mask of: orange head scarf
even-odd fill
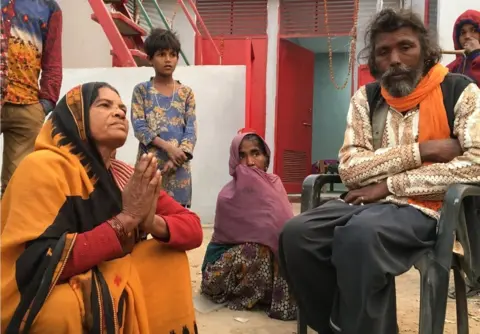
[[[404,97],[397,98],[390,95],[384,87],[381,88],[381,92],[388,105],[402,113],[412,109],[419,105],[419,113],[418,140],[420,143],[425,141],[439,139],[446,139],[450,137],[450,129],[445,107],[443,103],[443,94],[440,86],[448,72],[448,69],[442,65],[436,63],[430,70],[422,79],[412,93]],[[435,210],[440,210],[442,203],[441,201],[420,201],[412,199],[408,202]]]

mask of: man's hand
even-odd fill
[[[391,193],[388,189],[387,182],[383,180],[381,183],[370,185],[359,189],[353,190],[348,192],[344,199],[345,202],[350,204],[357,205],[365,204],[369,203],[373,203],[386,198]]]
[[[464,47],[465,51],[467,55],[472,52],[476,50],[480,49],[480,41],[476,39],[471,38],[465,42]]]
[[[421,158],[423,162],[442,163],[446,163],[451,161],[455,158],[462,155],[463,153],[462,149],[457,139],[444,139],[440,140],[430,140],[419,144]]]

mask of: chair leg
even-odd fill
[[[420,273],[420,304],[419,327],[419,334],[430,334],[433,326],[432,311],[433,296],[432,295],[432,287],[430,286],[427,272],[422,270],[423,269],[419,269]]]
[[[437,263],[425,256],[415,265],[421,274],[420,301],[420,309],[419,334],[443,334],[446,311],[447,298],[448,290],[449,272],[442,267]]]
[[[297,309],[297,334],[307,334],[307,327],[308,329],[307,323],[305,318],[300,311],[300,309]]]
[[[455,289],[456,299],[456,306],[457,328],[457,334],[469,334],[468,313],[468,305],[466,293],[466,286],[464,278],[463,273],[458,266],[453,266],[454,278]]]

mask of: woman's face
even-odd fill
[[[90,108],[90,125],[91,135],[99,147],[107,147],[111,149],[115,149],[121,147],[126,141],[128,133],[128,121],[126,118],[126,114],[127,110],[120,97],[116,92],[109,88],[104,87],[99,89],[98,96]]]
[[[260,146],[259,141],[257,140],[244,139],[241,143],[239,150],[240,162],[242,164],[251,167],[256,167],[264,171],[266,171],[268,167],[267,164],[268,159]]]

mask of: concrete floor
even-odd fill
[[[197,322],[199,326],[199,333],[204,334],[291,334],[296,333],[296,322],[284,322],[271,319],[261,312],[233,311],[224,308],[207,314],[197,313]],[[398,320],[400,328],[402,334],[409,333],[418,333],[419,284],[419,276],[417,271],[413,269],[397,279],[397,292]],[[206,247],[211,238],[212,230],[211,224],[207,224],[204,230],[204,242],[201,247],[188,253],[191,267],[192,287],[194,295],[198,294],[201,281],[201,266]],[[480,300],[469,300],[470,322],[470,334],[480,334]],[[449,300],[444,334],[451,334],[456,333],[455,304],[454,300]],[[295,211],[299,213],[299,204],[293,204]],[[242,320],[249,319],[244,324],[235,318]]]

